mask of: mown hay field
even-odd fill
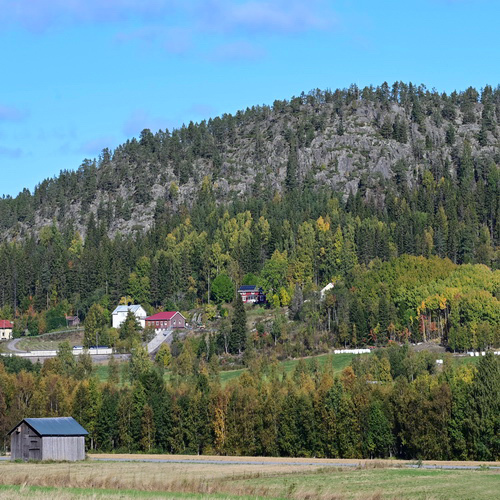
[[[325,462],[319,460],[263,459],[254,459],[255,464],[214,463],[189,463],[125,462],[98,462],[91,460],[79,463],[20,463],[0,462],[0,499],[30,498],[36,500],[49,500],[99,498],[128,498],[245,499],[344,500],[407,499],[437,500],[442,499],[472,499],[483,500],[497,498],[500,485],[500,471],[485,467],[480,470],[434,470],[401,468],[400,462],[363,461],[355,468],[325,466]],[[237,460],[248,461],[248,458],[225,457],[228,462]],[[299,465],[307,462],[313,465]]]

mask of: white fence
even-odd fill
[[[362,354],[369,353],[372,351],[369,349],[364,349],[360,348],[358,349],[341,349],[335,350],[334,349],[333,354]]]
[[[487,353],[485,351],[477,352],[472,352],[470,351],[466,353],[469,356],[473,356],[471,357],[478,356],[483,356]],[[495,355],[500,355],[500,351],[490,351]]]
[[[28,358],[37,357],[54,357],[58,354],[56,350],[38,350],[34,351],[24,352],[0,353],[0,355],[9,357],[13,356],[24,357],[30,357]],[[91,355],[108,355],[113,354],[113,348],[103,347],[101,348],[89,348],[87,352]],[[72,350],[73,355],[77,356],[85,351],[83,348],[78,348]]]

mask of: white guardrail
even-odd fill
[[[35,351],[22,352],[0,353],[0,355],[9,357],[13,356],[24,357],[54,357],[58,354],[56,350],[33,350]],[[89,348],[87,352],[91,355],[108,355],[113,354],[113,348],[103,347],[101,348]],[[78,356],[86,351],[82,348],[78,348],[72,350],[73,355]]]
[[[470,351],[466,353],[468,356],[485,356],[486,352],[485,351],[477,352],[470,352]],[[500,355],[500,351],[492,351],[494,355]]]
[[[366,349],[360,348],[358,349],[338,349],[333,351],[333,354],[359,354],[370,353],[371,351],[370,349]]]

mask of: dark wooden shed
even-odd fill
[[[25,418],[9,432],[11,439],[11,460],[21,459],[26,460],[61,460],[76,461],[85,459],[85,437],[88,433],[73,417],[58,417],[56,418]]]

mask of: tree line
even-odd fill
[[[446,357],[441,371],[429,352],[415,353],[404,347],[394,346],[357,359],[338,376],[334,376],[330,362],[321,367],[316,360],[300,361],[292,373],[286,375],[277,363],[266,357],[255,360],[248,371],[226,386],[222,386],[215,365],[194,359],[188,342],[172,362],[172,372],[168,382],[164,381],[162,368],[138,353],[129,367],[127,379],[118,384],[119,376],[116,366],[110,367],[111,380],[103,384],[83,369],[76,370],[64,364],[64,354],[42,366],[31,365],[29,371],[8,359],[0,361],[0,433],[6,446],[5,434],[24,417],[72,415],[89,431],[88,446],[90,451],[153,452],[204,454],[348,458],[388,458],[451,460],[498,460],[500,455],[499,429],[500,401],[500,360],[490,352],[475,365],[457,363]]]
[[[285,183],[288,190],[309,180],[297,171],[299,152],[307,148],[330,127],[335,127],[335,135],[342,136],[348,132],[348,118],[355,121],[360,110],[365,109],[370,118],[369,122],[380,139],[411,145],[405,157],[410,179],[418,177],[411,170],[422,164],[430,169],[436,180],[452,168],[469,183],[470,166],[458,165],[464,140],[469,140],[475,161],[482,163],[480,175],[488,175],[489,163],[498,163],[498,154],[494,152],[500,120],[500,91],[487,85],[479,91],[471,87],[462,92],[442,93],[409,83],[396,82],[391,86],[385,83],[377,87],[369,86],[361,89],[354,85],[346,89],[328,90],[314,90],[286,100],[276,100],[272,106],[256,106],[196,124],[192,122],[177,129],[153,132],[146,128],[137,139],[128,140],[113,151],[105,148],[97,159],[85,159],[76,171],[64,170],[58,176],[41,182],[32,193],[26,188],[15,198],[7,196],[0,200],[0,228],[24,235],[35,225],[37,217],[50,218],[55,214],[60,224],[84,222],[91,207],[111,227],[115,221],[130,221],[139,208],[156,201],[150,187],[155,184],[167,187],[165,199],[159,199],[159,211],[164,210],[165,201],[174,201],[181,186],[189,182],[200,183],[205,174],[214,180],[241,176],[243,172],[233,172],[230,165],[235,162],[234,149],[248,150],[239,162],[241,171],[249,164],[258,169],[252,194],[266,190],[265,160],[277,139],[284,140],[283,146],[289,149]],[[335,166],[320,163],[314,167],[322,170]],[[400,167],[395,174],[401,181],[404,176]]]

